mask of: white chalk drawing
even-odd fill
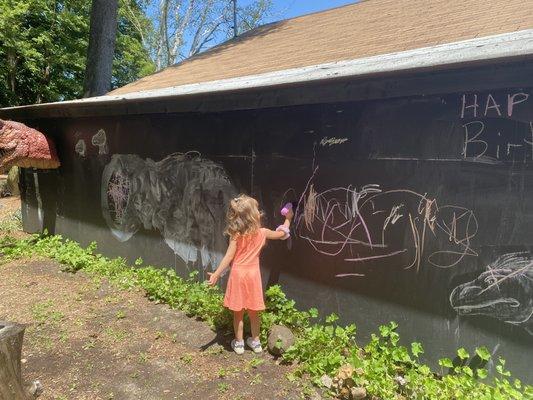
[[[478,224],[473,211],[463,207],[452,205],[439,205],[435,199],[408,189],[383,190],[378,184],[369,184],[359,189],[353,186],[339,187],[318,190],[314,183],[318,166],[300,198],[295,217],[295,232],[298,237],[305,240],[321,255],[342,257],[347,262],[358,263],[387,258],[394,258],[397,264],[406,269],[414,268],[418,271],[425,264],[440,268],[448,268],[458,265],[465,257],[478,255],[471,247],[471,241],[477,232]]]
[[[499,164],[503,162],[519,162],[528,163],[533,160],[533,122],[518,111],[522,111],[530,106],[530,94],[521,92],[496,95],[490,94],[462,94],[459,116],[462,120],[467,120],[462,126],[464,133],[462,151],[461,155],[463,160],[488,164]],[[501,120],[509,121],[507,125],[502,125]]]
[[[75,146],[75,151],[79,156],[84,157],[85,157],[86,153],[86,145],[84,140],[83,139],[79,139]]]
[[[320,140],[320,145],[324,147],[326,146],[330,147],[334,145],[337,145],[342,144],[348,141],[349,139],[345,137],[346,138],[329,137],[325,137]]]
[[[101,200],[103,215],[114,236],[121,241],[127,241],[141,228],[148,230],[159,230],[166,244],[189,266],[215,269],[223,256],[227,243],[223,235],[226,211],[230,199],[235,196],[236,191],[223,167],[210,160],[203,158],[196,151],[183,154],[173,154],[157,162],[150,159],[143,160],[136,155],[115,154],[105,168],[102,177]]]
[[[483,315],[497,319],[507,323],[519,326],[525,329],[529,334],[533,335],[533,258],[529,252],[517,252],[504,254],[488,265],[484,271],[474,280],[458,285],[452,292],[450,296],[450,303],[459,315]]]
[[[486,95],[470,94],[471,95],[463,94],[461,97],[461,102],[460,119],[468,118],[491,117],[501,116],[512,117],[514,112],[519,104],[524,103],[529,99],[530,95],[522,92],[516,92],[514,93],[507,93],[503,99],[499,99],[499,96],[488,94],[484,97]]]
[[[35,189],[37,204],[38,208],[37,209],[37,214],[40,226],[41,231],[42,230],[44,226],[43,222],[44,220],[43,209],[42,200],[41,196],[39,183],[38,174],[37,172],[33,172],[33,176]]]
[[[97,146],[99,150],[98,153],[100,155],[108,154],[107,139],[105,130],[101,129],[96,133],[96,134],[92,136],[91,143],[95,146]]]

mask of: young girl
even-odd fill
[[[246,195],[241,195],[231,200],[227,216],[227,228],[225,232],[230,238],[228,249],[220,264],[214,273],[210,273],[209,284],[214,286],[221,275],[231,265],[231,269],[224,299],[224,306],[233,311],[234,315],[234,326],[235,338],[231,343],[233,350],[238,354],[244,354],[243,325],[244,311],[247,310],[251,325],[252,337],[247,338],[246,343],[255,353],[260,353],[262,349],[259,339],[260,327],[260,317],[259,312],[265,309],[259,263],[260,252],[267,239],[280,240],[288,238],[290,222],[293,216],[292,210],[287,214],[284,224],[280,226],[274,231],[261,227],[261,214],[256,200]]]

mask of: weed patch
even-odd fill
[[[292,329],[296,336],[295,344],[282,356],[285,363],[297,363],[296,371],[286,377],[291,381],[305,375],[333,396],[354,388],[364,390],[368,398],[395,399],[447,399],[514,400],[533,399],[533,387],[512,378],[502,359],[496,360],[496,376],[489,379],[486,367],[492,356],[485,347],[470,350],[461,348],[452,357],[440,359],[440,370],[434,371],[418,359],[424,351],[422,344],[416,342],[407,347],[400,345],[396,322],[381,327],[364,347],[356,343],[356,325],[341,326],[336,315],[332,314],[320,322],[316,308],[305,311],[298,310],[294,301],[287,298],[279,286],[272,286],[265,292],[267,310],[262,313],[261,337],[264,341],[272,324],[282,324]],[[98,254],[94,243],[85,248],[70,240],[64,240],[59,236],[34,236],[24,239],[16,239],[6,236],[0,240],[3,262],[24,257],[39,256],[52,258],[61,263],[64,271],[73,272],[82,270],[96,279],[104,278],[125,289],[142,288],[150,299],[184,311],[187,315],[203,319],[215,329],[227,332],[232,330],[231,313],[222,306],[223,295],[220,290],[197,280],[197,274],[193,273],[186,279],[180,277],[172,270],[150,267],[139,268],[143,260],[138,260],[133,268],[122,258],[110,259]],[[43,301],[32,308],[32,315],[36,321],[59,321],[65,316],[54,311],[53,305]],[[107,330],[106,334],[114,340],[125,340],[123,332]],[[218,389],[221,394],[227,391],[230,385],[220,381]],[[187,354],[180,358],[183,364],[190,364],[193,358]],[[261,383],[261,376],[257,374],[251,379],[252,385]],[[138,362],[145,362],[148,355],[141,352]],[[118,321],[126,316],[119,310],[115,316]],[[96,342],[86,342],[84,349],[93,348]],[[250,368],[260,366],[260,361],[251,361]],[[229,371],[219,370],[219,377],[224,378]]]

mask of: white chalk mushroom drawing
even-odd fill
[[[106,165],[102,177],[101,205],[104,217],[114,236],[121,241],[127,241],[141,228],[148,230],[159,230],[166,243],[188,266],[202,266],[204,270],[216,268],[224,253],[227,243],[223,235],[226,210],[230,199],[235,196],[236,191],[223,167],[210,160],[204,159],[196,151],[183,154],[173,154],[157,162],[150,159],[143,160],[136,155],[113,155],[111,161]]]
[[[450,303],[459,315],[483,315],[497,319],[507,323],[519,326],[525,329],[529,334],[533,335],[533,258],[529,252],[516,252],[502,255],[493,262],[475,279],[457,286],[450,295]]]
[[[84,157],[85,157],[86,153],[86,145],[84,140],[83,139],[79,139],[75,146],[75,151],[79,156]]]
[[[105,130],[101,129],[91,138],[91,143],[99,148],[99,150],[98,154],[100,155],[107,154],[108,152],[106,133]]]

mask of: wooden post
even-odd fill
[[[38,381],[28,386],[23,385],[21,370],[21,355],[25,326],[5,321],[0,321],[0,400],[28,400],[37,397],[42,391],[41,385]]]

